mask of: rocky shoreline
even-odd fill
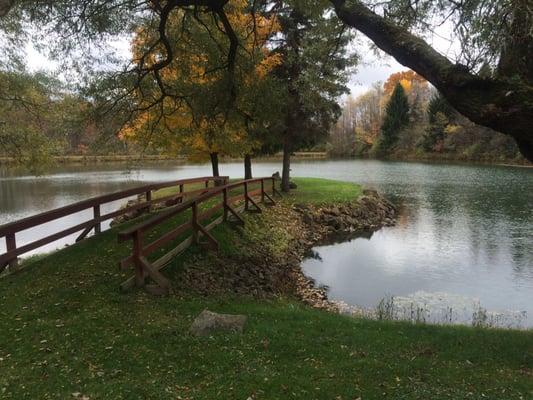
[[[317,244],[333,239],[344,240],[373,232],[385,226],[394,225],[396,217],[396,207],[373,190],[365,190],[360,198],[351,202],[329,205],[290,204],[286,202],[279,202],[276,206],[264,209],[264,226],[252,228],[262,231],[267,230],[264,237],[257,237],[237,248],[235,254],[229,255],[218,254],[200,255],[191,258],[180,272],[179,279],[181,288],[208,296],[215,294],[232,294],[259,297],[294,296],[310,306],[337,312],[342,311],[343,305],[328,300],[326,290],[315,286],[314,282],[303,274],[300,265],[303,260]],[[282,240],[287,242],[285,248],[277,253],[278,246],[272,244],[276,235],[284,235]],[[255,223],[254,216],[249,219],[251,224]]]
[[[302,261],[309,253],[313,247],[321,243],[335,241],[345,241],[351,238],[369,234],[386,226],[394,226],[396,219],[397,211],[395,206],[380,195],[374,190],[364,190],[363,195],[357,201],[345,204],[317,207],[297,205],[294,206],[300,215],[306,228],[306,237],[301,239],[296,247],[297,264],[291,266],[294,279],[298,282],[296,294],[303,302],[316,308],[326,309],[330,311],[340,312],[346,306],[342,303],[334,302],[328,299],[326,289],[318,287],[313,280],[304,275],[300,266]]]

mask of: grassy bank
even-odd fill
[[[243,232],[221,225],[212,232],[222,244],[219,256],[193,247],[163,272],[174,280],[176,295],[158,298],[139,291],[120,293],[117,287],[127,275],[116,270],[117,261],[128,253],[128,248],[117,244],[115,229],[36,261],[20,272],[0,280],[0,399],[88,398],[93,399],[369,399],[503,399],[524,399],[533,397],[533,333],[527,332],[428,326],[352,319],[306,307],[289,295],[260,298],[234,294],[233,290],[202,297],[184,278],[191,263],[205,271],[205,279],[216,277],[220,268],[238,268],[247,256],[245,249],[259,244],[268,252],[284,252],[292,234],[276,212],[291,203],[347,201],[360,195],[361,190],[357,185],[313,179],[297,179],[298,188],[277,207],[268,209],[261,215],[246,215],[247,224]],[[223,334],[197,339],[186,333],[191,322],[204,307],[214,311],[246,314],[250,318],[243,335]],[[236,260],[234,266],[220,265],[217,260]]]

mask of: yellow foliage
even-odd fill
[[[448,134],[454,134],[458,133],[461,129],[461,126],[458,125],[448,124],[444,130],[445,133]]]
[[[214,116],[193,116],[189,107],[166,97],[160,107],[146,107],[154,100],[154,96],[146,95],[147,89],[136,93],[140,108],[148,108],[137,114],[135,118],[120,131],[119,137],[125,140],[137,141],[146,144],[162,146],[169,153],[185,150],[196,158],[214,152],[233,154],[248,152],[260,143],[248,139],[243,121],[226,121],[226,115]],[[219,45],[227,45],[227,38],[211,18],[200,15],[204,20],[203,25],[190,18],[188,29],[182,29],[185,13],[181,10],[170,15],[167,27],[168,32],[179,32],[180,37],[172,40],[174,60],[159,72],[162,82],[169,87],[180,85],[211,85],[223,76],[224,70],[215,66],[226,63],[227,49],[219,50],[219,56],[213,49],[213,41],[203,42],[195,32],[207,33],[206,29],[210,29],[209,35],[219,35]],[[273,34],[281,29],[276,16],[267,17],[249,12],[247,0],[230,0],[224,9],[228,18],[239,39],[240,43],[237,66],[240,84],[250,88],[256,82],[265,78],[271,70],[282,62],[281,55],[271,53],[266,44]],[[132,41],[133,62],[138,64],[143,61],[145,67],[152,65],[168,55],[162,45],[150,47],[158,37],[158,32],[147,26],[137,30]],[[189,27],[193,33],[188,33]]]
[[[402,86],[406,93],[408,93],[411,91],[412,85],[412,81],[407,79],[401,79],[399,82]]]
[[[414,81],[422,85],[427,85],[427,81],[422,77],[411,70],[407,70],[391,74],[388,78],[384,85],[384,96],[389,98],[398,82],[401,84],[407,93],[412,89]]]
[[[256,67],[256,74],[259,79],[264,79],[274,68],[282,63],[283,59],[282,55],[278,53],[270,54],[265,57]]]

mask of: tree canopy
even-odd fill
[[[527,56],[533,52],[533,7],[529,0],[502,1],[480,0],[421,0],[416,2],[397,0],[385,2],[349,0],[332,0],[328,2],[313,2],[311,9],[316,10],[329,4],[344,23],[368,36],[375,45],[431,82],[456,110],[475,122],[512,136],[525,156],[533,161],[533,64],[532,58]],[[156,34],[136,63],[125,67],[123,71],[131,74],[137,87],[142,86],[145,80],[156,82],[160,87],[162,95],[166,96],[165,87],[160,85],[161,71],[172,62],[175,44],[169,38],[173,15],[179,12],[210,15],[228,43],[224,66],[228,72],[228,95],[230,99],[236,98],[233,80],[240,40],[228,16],[231,5],[228,1],[200,0],[175,0],[146,2],[138,0],[99,0],[61,1],[12,0],[2,3],[0,10],[0,28],[4,32],[3,47],[17,49],[16,41],[25,35],[33,35],[54,44],[52,54],[77,54],[71,59],[84,60],[79,54],[97,54],[99,59],[105,61],[95,68],[108,68],[113,58],[106,43],[114,38],[131,33],[148,24],[154,27]],[[452,37],[460,44],[455,58],[450,59],[440,53],[424,40],[441,25],[449,26]],[[280,13],[288,7],[294,10],[301,2],[256,1],[248,3],[247,11],[254,15],[259,12]],[[17,52],[12,50],[6,58],[16,60]],[[322,18],[331,17],[331,11],[322,11]]]
[[[225,34],[209,14],[196,14],[182,11],[171,15],[168,24],[168,36],[171,41],[173,58],[168,65],[159,72],[157,80],[146,82],[134,91],[132,98],[134,112],[121,134],[172,153],[184,149],[194,156],[222,153],[230,155],[243,155],[251,152],[259,145],[250,134],[269,122],[265,110],[270,108],[263,97],[276,83],[271,79],[269,73],[280,61],[279,54],[275,54],[266,47],[266,42],[280,29],[275,16],[253,16],[246,11],[247,2],[240,0],[231,0],[227,12],[227,18],[232,25],[240,44],[235,56],[235,65],[230,76],[225,66],[227,53],[231,45],[226,42]],[[133,43],[133,57],[136,64],[144,63],[147,69],[164,55],[156,53],[147,61],[143,57],[152,45],[155,32],[154,27],[147,26],[137,30]]]

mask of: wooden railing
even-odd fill
[[[5,236],[6,246],[6,252],[0,255],[0,273],[9,265],[9,269],[13,270],[17,268],[19,256],[33,250],[72,234],[82,231],[75,241],[83,240],[93,229],[96,234],[100,233],[102,229],[102,222],[136,210],[144,210],[149,211],[152,205],[164,202],[168,205],[173,205],[193,196],[201,195],[211,190],[218,185],[224,185],[228,183],[229,177],[204,177],[185,179],[168,182],[150,184],[89,199],[19,220],[0,226],[0,239]],[[17,247],[16,234],[24,230],[38,226],[46,223],[88,209],[93,209],[93,218],[68,228],[51,234],[45,237]],[[130,206],[105,214],[101,214],[101,205],[140,194],[144,195],[144,200]],[[179,193],[153,199],[152,195],[154,191],[171,187],[179,187]],[[185,191],[185,185],[202,184],[202,188],[189,191]]]
[[[134,268],[136,274],[121,284],[121,289],[125,290],[135,286],[144,287],[150,292],[156,294],[165,294],[171,291],[170,281],[159,271],[168,263],[192,244],[198,243],[203,235],[207,240],[207,245],[213,249],[218,249],[218,241],[208,232],[216,225],[233,217],[237,223],[244,224],[244,220],[239,215],[239,211],[244,210],[262,212],[257,201],[265,203],[275,204],[274,194],[282,195],[276,190],[274,177],[267,177],[240,181],[212,189],[208,192],[162,212],[151,218],[139,224],[120,232],[118,236],[119,243],[128,240],[132,240],[132,254],[119,262],[120,269]],[[150,243],[145,243],[145,237],[152,229],[173,218],[188,211],[192,210],[186,221],[172,228]],[[166,245],[178,240],[181,236],[183,240],[152,263],[148,260],[148,256]],[[204,226],[201,222],[215,217],[217,213],[221,215]],[[240,209],[234,208],[235,203],[243,203]],[[260,187],[254,190],[250,190],[253,184]],[[152,280],[154,284],[147,284],[147,277]],[[242,188],[242,193],[234,193]],[[184,238],[190,231],[190,235]]]

